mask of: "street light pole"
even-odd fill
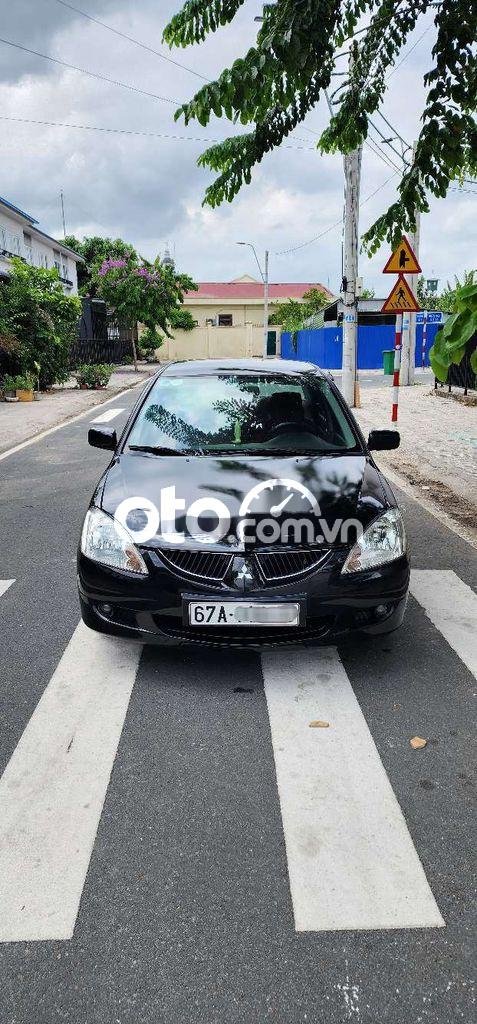
[[[236,244],[243,246],[247,246],[251,248],[254,254],[264,286],[264,313],[263,346],[263,358],[267,357],[269,319],[269,250],[265,251],[264,271],[263,271],[254,246],[251,242],[239,241]]]
[[[269,251],[265,250],[265,255],[264,292],[264,328],[263,351],[263,358],[267,358],[268,351],[268,338],[269,316]]]

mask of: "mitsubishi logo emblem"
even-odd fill
[[[237,575],[236,579],[243,581],[253,581],[253,576],[248,566],[244,563],[241,568]]]

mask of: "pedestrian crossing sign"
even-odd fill
[[[406,312],[420,312],[420,307],[414,294],[409,285],[403,276],[399,275],[398,279],[394,285],[392,290],[382,307],[381,312],[395,312],[399,313]]]
[[[416,256],[407,238],[404,236],[401,241],[388,260],[383,270],[383,273],[412,274],[421,273],[421,269]]]

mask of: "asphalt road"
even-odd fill
[[[0,676],[0,827],[0,1024],[258,1024],[264,1023],[447,1024],[475,1019],[476,952],[475,849],[475,654],[468,639],[476,607],[466,586],[477,586],[476,552],[405,495],[401,495],[416,573],[404,627],[388,638],[344,643],[336,653],[281,652],[279,656],[134,647],[81,631],[75,583],[75,551],[84,510],[108,455],[86,446],[87,425],[101,409],[0,461]],[[300,706],[306,727],[312,709],[331,726],[297,734]],[[116,399],[107,407],[124,409],[113,422],[121,425],[135,392]],[[413,750],[408,741],[416,734],[429,740],[424,750]],[[319,771],[304,757],[312,741]]]

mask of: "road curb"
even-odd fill
[[[471,530],[460,523],[447,513],[441,509],[431,499],[427,498],[393,467],[392,469],[386,464],[382,470],[385,476],[401,490],[419,504],[428,512],[434,516],[439,522],[475,549],[477,549],[477,535]]]

